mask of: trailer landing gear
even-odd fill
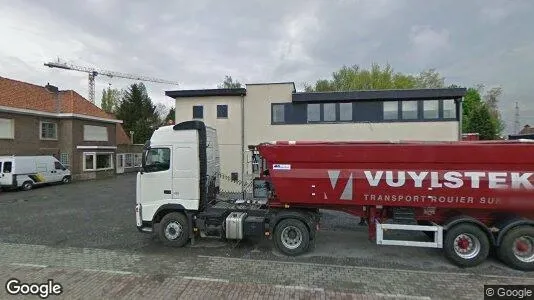
[[[459,224],[446,231],[443,248],[445,256],[453,263],[461,267],[472,267],[478,265],[484,261],[488,256],[490,248],[490,242],[484,231],[475,225],[463,223],[465,224]]]
[[[310,235],[309,231],[307,227],[304,223],[299,220],[293,219],[284,219],[277,224],[274,234],[275,244],[278,249],[286,255],[295,256],[306,252],[310,245]]]
[[[500,245],[497,250],[497,254],[500,259],[509,266],[524,271],[534,271],[534,227],[530,226],[519,226],[508,231],[505,235]]]

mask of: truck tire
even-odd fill
[[[508,231],[505,235],[500,245],[497,250],[497,256],[507,265],[512,268],[524,271],[534,271],[534,227],[530,226],[519,226]]]
[[[490,248],[490,242],[484,231],[482,231],[477,225],[463,223],[450,228],[446,233],[443,247],[445,256],[453,263],[460,267],[473,267],[480,264],[488,257]]]
[[[309,231],[307,227],[304,223],[299,220],[295,219],[284,219],[277,224],[274,235],[275,239],[275,244],[278,250],[287,255],[291,256],[295,256],[304,253],[308,250],[310,243],[310,236]]]
[[[189,238],[189,225],[186,216],[181,213],[174,212],[166,215],[161,220],[158,232],[160,240],[162,241],[164,245],[174,247],[182,247],[188,242]]]
[[[33,183],[30,181],[26,181],[22,184],[21,188],[22,190],[27,191],[31,190],[33,187]]]
[[[71,182],[71,177],[69,176],[64,176],[62,180],[63,185],[64,184],[67,184]]]

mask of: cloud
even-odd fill
[[[318,0],[308,1],[302,0],[170,1],[154,3],[139,0],[33,1],[26,0],[14,1],[0,0],[0,34],[4,41],[0,50],[0,75],[44,85],[49,82],[63,89],[73,89],[87,96],[87,74],[43,67],[43,63],[58,57],[77,64],[182,82],[179,87],[146,82],[147,89],[155,102],[171,105],[173,101],[163,95],[166,89],[213,88],[228,74],[241,82],[292,81],[298,84],[327,77],[343,65],[357,64],[367,66],[374,62],[383,64],[388,62],[399,72],[417,73],[424,68],[434,67],[447,77],[448,83],[500,85],[505,89],[501,102],[504,114],[509,119],[508,108],[517,100],[524,111],[534,109],[530,99],[533,94],[534,66],[532,42],[534,3],[528,0],[501,1],[497,0],[475,0],[459,4],[448,1],[398,0]],[[102,89],[108,87],[125,88],[134,81],[98,75],[96,83],[98,101]],[[534,123],[533,116],[525,119],[521,123]]]

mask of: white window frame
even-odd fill
[[[142,154],[140,153],[135,153],[134,156],[134,167],[141,167],[142,163]]]
[[[110,170],[114,169],[114,152],[83,152],[82,157],[83,171],[103,171]],[[97,155],[109,155],[110,157],[110,167],[106,168],[97,169]],[[91,169],[88,169],[86,165],[86,156],[93,156],[93,165]]]
[[[11,132],[9,136],[5,136],[5,137],[0,136],[0,140],[2,139],[6,139],[10,140],[14,139],[15,133],[15,120],[11,118],[0,118],[0,120],[8,120],[6,121],[10,122],[11,130]]]
[[[40,141],[41,140],[58,140],[58,125],[56,122],[46,121],[40,121],[39,132]],[[43,130],[42,132],[43,125],[44,123],[51,124],[55,125],[54,126],[54,133],[55,137],[53,138],[47,138],[43,137]]]
[[[109,131],[107,126],[84,125],[83,125],[83,137],[84,141],[93,141],[108,142],[109,140]],[[96,137],[92,136],[88,136],[88,130],[90,131],[91,129],[96,130],[104,130],[105,132],[105,139],[103,138]]]

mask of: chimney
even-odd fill
[[[47,85],[46,84],[45,89],[51,93],[54,93],[55,99],[55,107],[56,113],[60,113],[61,108],[59,95],[59,91],[58,87],[51,85],[48,82]]]

